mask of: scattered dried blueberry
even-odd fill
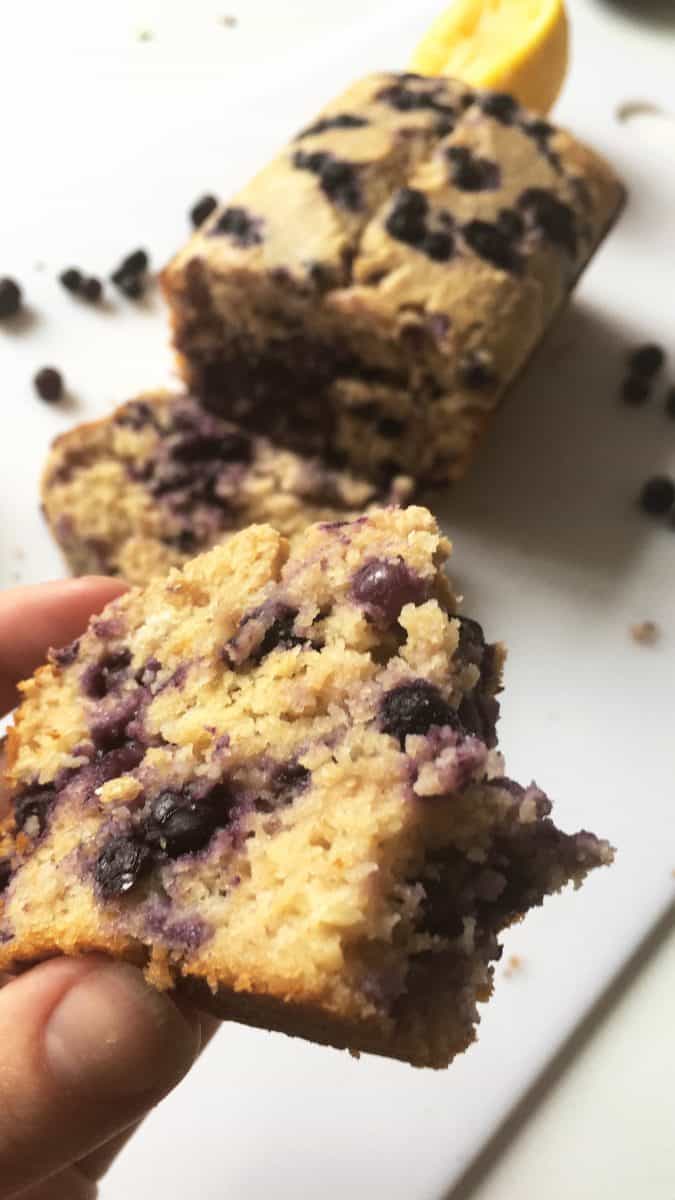
[[[362,605],[368,617],[376,624],[385,628],[396,622],[404,606],[409,603],[419,604],[426,598],[427,590],[423,579],[409,568],[401,557],[395,560],[373,559],[362,566],[354,575],[351,586],[351,593],[357,604]]]
[[[202,849],[210,839],[219,823],[218,809],[209,796],[199,801],[186,794],[167,791],[157,797],[151,807],[151,814],[146,826],[145,835],[146,842],[160,849],[172,858]]]
[[[675,485],[670,478],[662,476],[655,476],[646,482],[642,489],[639,499],[640,506],[646,513],[656,516],[668,515],[675,505]]]
[[[144,278],[140,275],[129,275],[120,279],[116,285],[123,295],[130,299],[137,299],[141,298],[145,290]]]
[[[75,294],[79,293],[83,283],[83,277],[81,271],[73,266],[64,270],[59,276],[59,281],[65,289]]]
[[[402,747],[408,734],[424,735],[432,726],[450,726],[456,729],[461,728],[458,714],[448,703],[434,685],[424,680],[417,680],[412,682],[399,685],[384,695],[380,708],[380,722],[383,732],[390,734],[398,739]]]
[[[81,285],[80,292],[84,299],[91,303],[97,303],[101,298],[103,291],[103,287],[101,282],[95,275],[85,278]]]
[[[33,381],[35,389],[40,398],[49,403],[53,403],[58,401],[62,398],[64,389],[63,379],[61,373],[56,369],[52,367],[44,367],[37,372]]]
[[[4,277],[0,279],[0,319],[4,319],[16,316],[21,307],[22,295],[19,285],[12,279],[8,277]]]
[[[511,240],[498,226],[482,220],[474,219],[464,226],[462,230],[465,241],[477,255],[501,269],[516,272],[522,264],[520,257],[513,247]]]
[[[651,381],[642,376],[629,374],[624,380],[622,386],[622,397],[625,403],[634,406],[640,406],[647,402],[651,393]]]
[[[645,344],[635,349],[631,354],[628,361],[629,374],[650,379],[657,375],[663,367],[665,360],[664,350],[656,344]]]
[[[194,228],[200,227],[215,210],[218,205],[217,198],[210,194],[205,194],[199,200],[195,202],[191,209],[189,214],[190,220]]]
[[[474,192],[485,190],[494,190],[499,187],[500,175],[500,170],[497,163],[485,158],[474,155],[470,148],[465,146],[451,146],[446,152],[450,165],[451,180],[457,188],[465,191]]]
[[[305,153],[297,150],[293,157],[293,163],[296,168],[310,171],[317,176],[322,190],[335,204],[351,211],[358,211],[361,206],[361,196],[356,169],[351,163],[341,160],[326,152]]]
[[[131,890],[151,867],[152,857],[149,848],[133,836],[118,835],[108,840],[98,857],[94,871],[95,880],[101,895],[104,899],[111,899],[125,894]]]

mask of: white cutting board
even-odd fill
[[[471,475],[444,503],[468,610],[511,646],[501,735],[511,775],[540,783],[557,801],[557,819],[567,828],[590,826],[621,849],[616,867],[593,878],[581,892],[552,901],[506,938],[507,953],[522,956],[523,968],[508,979],[500,966],[496,998],[484,1014],[479,1043],[447,1073],[416,1072],[400,1064],[349,1056],[232,1025],[225,1027],[190,1078],[148,1121],[102,1187],[104,1200],[288,1198],[426,1200],[443,1196],[673,896],[673,722],[675,535],[636,513],[632,500],[646,476],[675,466],[675,427],[659,406],[627,411],[616,400],[626,348],[649,338],[669,344],[675,378],[675,124],[666,120],[618,124],[614,108],[628,98],[675,104],[672,75],[675,36],[603,0],[569,0],[574,20],[574,66],[557,115],[609,154],[626,176],[633,198],[624,218],[584,280],[572,307],[494,424]],[[325,99],[362,71],[405,64],[416,38],[437,10],[437,0],[343,0],[335,6],[313,0],[190,0],[118,0],[115,5],[25,0],[6,16],[0,53],[3,124],[3,172],[0,271],[20,278],[34,313],[22,333],[0,329],[1,499],[0,556],[4,585],[59,575],[63,568],[37,513],[37,478],[48,441],[74,421],[106,412],[113,402],[172,378],[165,315],[157,294],[141,307],[119,301],[103,314],[69,299],[54,279],[71,262],[103,274],[136,245],[146,245],[159,265],[185,237],[188,205],[207,189],[228,195]],[[71,406],[49,408],[34,397],[28,380],[46,362],[62,367],[75,395]],[[662,624],[662,641],[654,650],[634,645],[627,626],[648,616]],[[240,23],[234,30],[219,22],[230,6]]]

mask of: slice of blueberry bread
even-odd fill
[[[359,81],[326,107],[248,186],[204,223],[164,272],[164,287],[173,312],[176,347],[188,380],[211,407],[296,446],[343,451],[354,467],[376,477],[400,470],[439,483],[463,474],[483,425],[545,332],[617,214],[624,194],[619,181],[602,158],[568,134],[519,107],[508,95],[473,90],[459,81],[406,74],[378,74]]]
[[[56,439],[42,477],[42,502],[48,524],[74,573],[118,574],[135,584],[143,584],[252,523],[271,523],[285,536],[293,536],[310,523],[357,515],[373,503],[404,503],[411,495],[412,481],[399,475],[382,487],[313,457],[299,455],[206,412],[191,396],[156,393],[143,396],[118,408],[109,418],[79,426]]]
[[[503,648],[486,644],[480,625],[458,614],[442,565],[449,549],[425,508],[383,509],[353,521],[311,526],[292,547],[270,527],[254,526],[159,580],[112,603],[75,644],[51,653],[49,663],[22,687],[24,699],[10,733],[8,778],[12,801],[1,852],[0,970],[54,954],[98,950],[146,963],[148,978],[159,987],[180,986],[229,1017],[339,1046],[397,1057],[419,1065],[443,1067],[474,1039],[477,1001],[489,998],[500,931],[571,880],[577,886],[592,867],[612,861],[611,847],[588,833],[565,835],[550,821],[551,804],[535,785],[524,788],[507,778],[494,744]]]

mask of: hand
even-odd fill
[[[195,1059],[214,1024],[178,1007],[171,998],[148,987],[138,969],[94,955],[77,959],[54,958],[9,981],[0,991],[0,1199],[19,1196],[24,1200],[94,1200],[97,1182],[139,1119],[179,1082]],[[16,684],[45,660],[47,647],[65,645],[82,631],[89,616],[125,589],[112,579],[86,578],[13,590],[0,595],[0,709],[7,713],[17,702]]]

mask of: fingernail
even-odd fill
[[[98,1096],[132,1098],[147,1093],[161,1095],[181,1079],[197,1056],[200,1041],[197,1027],[191,1025],[169,997],[149,987],[138,970],[126,964],[102,963],[74,984],[66,993],[50,1016],[45,1033],[45,1051],[50,1068],[61,1086]]]

